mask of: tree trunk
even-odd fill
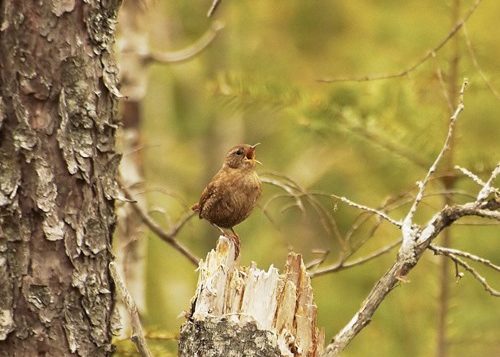
[[[117,123],[116,108],[116,68],[111,54],[114,36],[114,29],[119,0],[78,2],[65,0],[45,2],[2,0],[0,4],[0,69],[1,81],[0,104],[0,356],[104,356],[110,354],[114,287],[110,277],[108,265],[112,257],[110,245],[115,222],[114,208],[115,176],[120,157],[114,152]]]
[[[235,259],[235,251],[233,241],[221,236],[216,249],[208,254],[205,262],[201,262],[199,267],[200,275],[196,292],[188,318],[181,328],[179,347],[179,355],[187,357],[259,356],[274,357],[290,356],[299,357],[319,357],[323,348],[324,335],[319,330],[316,324],[317,308],[313,301],[313,295],[310,279],[306,272],[301,256],[294,253],[289,254],[284,275],[280,275],[277,269],[271,266],[267,272],[253,266],[246,268],[239,268]]]

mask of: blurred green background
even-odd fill
[[[471,82],[465,96],[465,110],[459,119],[452,163],[463,166],[485,178],[499,160],[500,101],[488,87],[472,60],[462,31],[432,58],[406,76],[382,81],[323,83],[317,79],[397,72],[411,66],[443,39],[452,27],[455,2],[425,0],[413,1],[223,1],[213,20],[206,17],[210,1],[156,1],[152,2],[143,16],[147,18],[147,33],[152,49],[170,51],[184,48],[198,39],[216,19],[226,26],[207,49],[189,61],[177,64],[152,64],[147,71],[148,90],[141,107],[146,200],[154,218],[167,229],[199,198],[202,188],[219,168],[226,150],[237,143],[261,143],[256,156],[263,164],[258,173],[275,172],[294,180],[301,188],[340,195],[370,206],[380,206],[387,198],[413,189],[440,150],[446,134],[450,112],[445,93],[451,79],[459,86],[465,76]],[[428,252],[409,276],[410,282],[398,287],[382,304],[371,323],[346,349],[344,356],[435,356],[439,281],[439,258]],[[259,208],[236,229],[242,240],[241,265],[255,261],[261,269],[273,264],[282,269],[289,248],[304,255],[306,262],[314,258],[313,249],[331,250],[326,264],[335,262],[341,249],[335,237],[322,225],[316,211],[308,204],[304,213],[295,207],[283,210],[293,201],[286,197],[267,202],[282,190],[265,184]],[[184,319],[177,316],[188,308],[198,277],[191,263],[151,233],[147,233],[146,284],[147,313],[144,317],[146,330],[176,334]],[[447,331],[450,356],[500,356],[500,300],[491,296],[468,274],[455,284],[454,266],[450,264],[451,296]],[[395,258],[396,250],[364,265],[312,280],[319,313],[319,325],[325,329],[327,341],[346,324],[374,284]],[[500,10],[499,1],[484,1],[467,23],[467,33],[478,61],[491,86],[500,91],[500,43],[496,27]],[[451,229],[453,246],[500,263],[499,225],[456,225]],[[218,234],[207,222],[193,219],[176,237],[201,258],[214,247]],[[342,233],[350,228],[359,211],[330,199],[319,198],[325,210],[334,217]],[[398,238],[398,231],[385,224],[353,257],[360,257]],[[442,195],[426,198],[417,215],[422,224],[444,204]],[[175,352],[176,341],[150,341],[156,353]],[[478,187],[468,179],[458,178],[454,189],[477,195]],[[478,267],[494,286],[500,288],[498,274]],[[375,219],[353,237],[354,244],[364,239]],[[433,181],[427,193],[443,192],[441,181]],[[391,213],[396,220],[404,217],[408,204]],[[474,1],[460,1],[460,19]],[[459,58],[457,76],[451,74],[455,52]],[[470,197],[453,195],[454,202],[466,202]],[[467,218],[463,223],[485,222]]]

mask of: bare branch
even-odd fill
[[[418,182],[419,190],[411,207],[403,222],[402,228],[403,238],[403,245],[409,244],[413,237],[415,231],[412,228],[413,222],[413,218],[420,203],[423,198],[426,186],[429,180],[436,170],[438,165],[445,153],[449,148],[450,142],[453,136],[455,124],[459,115],[464,110],[464,92],[468,84],[467,78],[465,79],[462,85],[460,92],[459,102],[457,107],[450,119],[447,136],[443,146],[436,158],[434,162],[429,169],[426,176],[423,181]]]
[[[430,50],[415,63],[409,67],[398,72],[374,75],[367,75],[359,77],[350,77],[328,78],[320,79],[317,81],[326,83],[345,82],[360,82],[382,80],[402,77],[408,75],[426,62],[442,49],[447,42],[455,36],[457,32],[461,29],[478,7],[482,0],[476,0],[474,4],[470,7],[462,19],[454,25],[448,33],[434,48]]]
[[[306,269],[306,270],[310,271],[312,269],[317,267],[323,263],[326,259],[330,253],[330,251],[328,250],[313,250],[312,253],[321,255],[318,258],[314,259],[305,265]]]
[[[261,175],[261,182],[269,184],[278,187],[285,191],[288,195],[276,195],[270,198],[264,205],[263,210],[266,211],[269,204],[276,199],[284,197],[290,197],[294,199],[294,203],[290,204],[282,209],[285,210],[294,207],[298,207],[305,214],[305,210],[304,201],[310,204],[319,218],[322,225],[328,233],[332,235],[336,239],[343,249],[345,249],[345,240],[339,229],[335,220],[327,211],[316,198],[315,196],[327,197],[330,198],[330,195],[322,192],[308,192],[291,179],[285,176],[271,172]]]
[[[480,186],[481,186],[483,191],[487,186],[489,192],[481,193],[481,191],[478,195],[478,198],[480,194],[481,196],[486,193],[486,198],[490,193],[494,192],[498,194],[500,194],[500,190],[496,188],[491,186],[491,184],[494,179],[498,174],[497,170],[500,165],[499,163],[496,168],[492,171],[492,175],[490,177],[491,182],[489,184],[485,182],[475,174],[470,171],[467,169],[456,165],[455,168],[461,172],[466,176],[470,178],[476,183]]]
[[[354,202],[345,197],[332,194],[331,193],[331,197],[338,199],[347,204],[353,207],[355,207],[361,210],[375,214],[380,217],[397,227],[400,228],[402,227],[402,223],[393,219],[390,217],[385,213],[376,209],[363,205]]]
[[[347,259],[357,252],[360,247],[369,239],[373,236],[380,225],[383,222],[380,216],[370,211],[362,211],[358,216],[353,224],[345,236],[345,241],[349,243],[354,233],[370,220],[375,214],[378,218],[378,220],[370,230],[369,234],[355,247],[350,244],[350,251],[341,257],[340,261],[328,267],[322,268],[320,274],[319,270],[312,273],[313,277],[317,275],[323,275],[322,271],[328,269],[325,273],[335,272],[352,267],[351,263],[345,263]],[[380,211],[389,212],[413,201],[413,197],[404,198],[411,193],[405,192],[395,197],[391,197],[376,210]],[[425,194],[423,198],[428,197],[451,194],[462,195],[469,198],[475,199],[475,196],[461,191],[453,190],[445,190],[436,192]],[[375,256],[377,252],[382,251],[381,255],[391,250],[389,247],[388,245],[373,253]],[[318,260],[314,260],[315,264],[311,264],[308,269],[319,266]],[[472,225],[472,223],[455,223],[459,225]],[[488,223],[477,223],[477,225],[485,225]],[[371,259],[372,254],[366,257]],[[397,242],[393,242],[394,246],[395,246]],[[492,225],[498,223],[489,223]],[[359,260],[364,260],[364,258],[360,258]],[[375,258],[379,255],[372,257]],[[386,252],[386,248],[389,248]]]
[[[443,255],[448,257],[454,261],[457,264],[461,266],[471,274],[485,289],[487,291],[493,296],[500,297],[500,291],[498,291],[493,288],[488,284],[487,280],[472,267],[467,263],[463,260],[458,257],[459,254],[453,253],[448,250],[439,247],[429,246],[429,247],[435,254],[439,255]],[[458,251],[461,253],[466,253],[462,252]],[[464,256],[463,254],[460,255]],[[467,257],[470,258],[470,256]]]
[[[115,263],[111,262],[109,265],[110,273],[114,281],[117,288],[118,293],[121,297],[125,305],[130,316],[132,328],[132,334],[131,339],[136,346],[138,351],[142,357],[152,357],[152,355],[147,344],[143,328],[140,319],[137,307],[132,297],[128,291],[122,278],[118,272]]]
[[[213,15],[220,4],[221,2],[221,0],[213,0],[212,4],[210,8],[207,13],[207,17],[209,17],[213,16]]]
[[[356,259],[349,262],[345,262],[341,261],[330,266],[310,272],[309,275],[312,278],[347,269],[366,263],[380,256],[389,252],[401,242],[401,240],[398,240],[380,249],[375,251],[367,256]]]
[[[148,64],[152,62],[166,63],[167,64],[183,62],[188,60],[200,53],[210,45],[216,37],[217,35],[224,27],[221,23],[216,21],[212,24],[211,28],[207,31],[194,43],[188,47],[178,51],[168,52],[151,51],[148,53],[142,55],[142,59],[145,64]]]
[[[467,169],[457,165],[455,165],[455,169],[459,170],[461,172],[466,176],[472,179],[474,182],[483,187],[486,183],[480,178],[478,176]]]
[[[463,251],[456,249],[437,246],[431,244],[428,249],[432,250],[435,254],[443,255],[452,254],[456,256],[459,256],[470,259],[477,262],[481,263],[495,270],[500,272],[500,266],[494,264],[489,260],[475,255],[468,252]]]
[[[192,263],[196,266],[198,266],[199,258],[192,253],[184,246],[175,239],[175,237],[183,226],[196,214],[193,212],[188,212],[180,219],[178,223],[171,228],[169,232],[164,231],[138,204],[134,201],[128,189],[121,185],[120,186],[127,200],[129,200],[135,212],[140,216],[142,220],[151,230],[154,233],[160,238],[182,254]]]
[[[388,212],[399,208],[414,201],[414,197],[410,196],[410,191],[407,191],[394,197],[391,197],[376,210]],[[372,218],[375,214],[370,212],[362,211],[358,216],[345,236],[345,240],[349,242],[356,231],[358,230]],[[424,194],[424,198],[436,196],[451,195],[461,195],[473,200],[476,196],[459,190],[444,190],[430,193]],[[379,219],[371,230],[369,235],[358,246],[362,246],[375,232],[382,221],[379,216]],[[352,254],[356,252],[356,247],[350,253]]]
[[[486,199],[491,193],[495,191],[495,189],[491,187],[493,183],[496,178],[500,173],[500,163],[498,163],[494,170],[492,172],[489,179],[487,181],[483,186],[477,197],[477,201],[482,201]]]
[[[282,189],[289,194],[289,197],[293,197],[297,206],[302,212],[306,211],[300,198],[300,193],[297,193],[298,188],[288,184],[279,179],[274,178],[265,176],[261,176],[260,178],[263,183],[271,184],[272,185],[278,187]],[[278,198],[283,197],[288,197],[284,195],[274,195],[264,206],[265,209],[273,201]]]
[[[432,218],[423,229],[417,232],[417,244],[413,246],[412,254],[410,255],[404,250],[408,247],[401,246],[397,259],[390,269],[379,279],[370,292],[359,310],[347,324],[332,340],[325,350],[324,356],[330,357],[338,355],[361,330],[368,325],[373,315],[383,300],[416,265],[424,252],[430,244],[432,240],[438,236],[440,232],[460,218],[467,216],[477,216],[500,219],[500,201],[494,199],[480,203],[476,202],[472,202],[465,204],[445,207]]]

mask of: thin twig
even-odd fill
[[[400,244],[401,240],[398,240],[364,257],[359,258],[348,262],[341,261],[332,265],[310,272],[309,275],[312,278],[347,269],[360,265],[361,265],[389,252],[398,245]]]
[[[315,196],[326,196],[320,193],[312,193],[312,192],[307,195],[308,201],[313,208],[320,219],[320,221],[328,233],[334,236],[339,244],[342,251],[346,251],[348,247],[347,248],[346,242],[334,218],[324,206],[317,200]],[[327,194],[326,197],[330,197]]]
[[[455,225],[460,226],[499,226],[500,224],[500,222],[475,222],[463,223],[457,222],[459,223],[455,223]]]
[[[306,269],[308,271],[322,264],[326,259],[330,253],[330,251],[328,250],[323,250],[319,251],[315,251],[312,253],[320,254],[320,257],[315,259],[314,259],[306,264],[305,263]]]
[[[376,209],[363,205],[354,202],[345,197],[332,194],[331,193],[331,197],[338,199],[347,204],[351,206],[374,214],[382,218],[397,227],[400,228],[402,227],[402,223],[393,219],[390,217],[385,213]]]
[[[192,263],[196,266],[198,266],[199,258],[192,253],[184,246],[175,239],[175,237],[183,226],[196,214],[193,212],[188,212],[180,219],[178,223],[171,228],[169,232],[164,231],[139,205],[138,203],[134,201],[130,192],[122,185],[120,185],[123,192],[126,198],[131,201],[130,203],[134,211],[140,216],[142,220],[151,230],[154,233],[160,238],[182,254]]]
[[[414,232],[412,228],[413,222],[413,218],[420,203],[423,198],[425,190],[429,180],[436,170],[438,165],[445,153],[449,148],[450,142],[453,136],[455,124],[459,115],[464,110],[464,92],[468,84],[467,78],[465,79],[462,85],[460,92],[459,102],[457,107],[450,119],[447,136],[441,150],[428,171],[423,181],[418,182],[419,190],[411,207],[403,221],[402,231],[403,235],[403,245],[408,245],[413,236]]]
[[[322,225],[328,233],[332,235],[338,242],[342,248],[345,248],[345,241],[335,220],[314,196],[330,197],[328,194],[320,192],[308,192],[291,179],[285,176],[275,173],[269,172],[261,175],[261,182],[272,185],[282,189],[288,194],[286,195],[276,195],[270,198],[264,205],[263,209],[266,210],[273,200],[284,197],[291,197],[294,199],[294,203],[286,206],[283,210],[284,210],[294,207],[298,207],[305,214],[305,208],[303,198],[311,205],[319,218]]]
[[[382,80],[402,77],[407,75],[414,71],[440,51],[449,40],[455,36],[457,32],[461,29],[478,7],[482,0],[476,0],[474,4],[469,9],[461,20],[455,24],[445,37],[432,49],[430,50],[415,63],[409,67],[398,72],[385,74],[373,75],[369,75],[358,77],[351,77],[329,78],[320,79],[317,81],[326,83],[345,82],[358,82]]]
[[[221,2],[221,0],[213,0],[212,4],[210,8],[207,13],[207,17],[209,17],[213,16],[213,15],[220,4]]]
[[[413,201],[415,197],[405,197],[410,194],[410,190],[403,193],[395,197],[391,197],[384,202],[377,210],[387,212],[397,209]],[[358,216],[349,230],[345,235],[346,242],[350,242],[353,235],[358,230],[372,218],[377,213],[362,211]],[[344,261],[358,251],[375,233],[383,221],[378,215],[377,217],[379,218],[365,238],[360,242],[355,245],[357,246],[350,245],[350,251],[346,255],[342,257],[342,261]],[[462,195],[475,200],[475,196],[467,193],[455,190],[453,191],[445,190],[441,192],[426,193],[423,198],[451,194]],[[455,223],[458,225],[465,225],[468,223]]]
[[[296,205],[302,212],[306,212],[304,206],[300,198],[301,195],[296,192],[297,188],[283,182],[279,179],[277,179],[265,176],[260,176],[261,182],[275,186],[280,188],[287,192],[289,196],[294,198]],[[268,205],[277,198],[286,197],[286,195],[274,195],[264,206],[266,209]]]
[[[487,183],[483,181],[480,177],[473,173],[469,170],[460,166],[456,165],[455,168],[471,179],[476,183],[483,188],[488,185],[487,184]],[[495,192],[500,195],[500,191],[496,188],[489,185],[490,192]],[[494,173],[497,168],[496,168],[492,171],[492,175]],[[499,173],[495,174],[498,175],[498,174]]]
[[[167,63],[167,64],[183,62],[188,60],[200,53],[210,45],[216,37],[219,31],[225,27],[221,23],[216,21],[212,24],[211,28],[204,33],[197,41],[188,47],[178,51],[165,52],[153,51],[143,55],[142,59],[145,64],[148,64],[152,62]]]
[[[385,212],[389,212],[399,208],[409,203],[413,202],[414,198],[413,196],[405,197],[411,194],[410,190],[391,198],[386,202],[376,209]],[[363,225],[371,219],[374,214],[370,212],[362,211],[358,216],[353,224],[345,236],[346,241],[349,242],[356,231],[360,229]],[[474,195],[458,190],[443,190],[424,194],[424,198],[432,197],[436,196],[453,195],[461,195],[471,199],[475,199]],[[364,240],[360,245],[364,244]],[[377,221],[377,226],[379,223]]]
[[[138,351],[142,357],[152,357],[152,355],[147,344],[143,328],[140,319],[137,307],[132,297],[128,291],[124,282],[118,271],[114,262],[110,262],[109,267],[110,273],[115,283],[119,295],[122,299],[130,316],[131,321],[132,333],[131,340],[136,346]]]
[[[493,288],[488,284],[487,280],[472,267],[467,263],[463,260],[458,257],[457,254],[452,253],[446,250],[440,249],[434,249],[437,247],[428,247],[437,254],[446,256],[453,260],[457,264],[461,266],[471,274],[485,289],[487,291],[493,296],[500,297],[500,291],[498,291]]]
[[[429,249],[430,249],[437,254],[443,255],[450,254],[467,258],[480,263],[495,270],[500,272],[500,266],[493,263],[489,260],[467,252],[456,249],[443,247],[430,244]]]
[[[491,193],[495,191],[495,188],[492,187],[493,182],[500,173],[500,163],[498,163],[494,170],[492,172],[489,178],[483,186],[482,190],[478,193],[477,200],[479,202],[484,201]]]
[[[455,164],[455,169],[459,170],[461,172],[466,176],[470,178],[476,183],[482,187],[485,186],[486,183],[480,178],[469,170],[460,166],[456,165]]]

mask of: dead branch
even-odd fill
[[[419,204],[424,196],[426,186],[448,147],[456,120],[464,108],[463,99],[463,93],[467,83],[465,80],[460,93],[460,98],[457,108],[450,119],[447,137],[440,152],[429,169],[423,181],[418,184],[419,190],[401,226],[403,244],[401,244],[396,260],[388,271],[377,281],[360,308],[343,329],[335,336],[327,347],[324,356],[337,356],[362,329],[370,322],[373,315],[386,296],[399,284],[416,265],[426,249],[430,246],[431,242],[446,228],[462,217],[469,216],[477,216],[500,221],[500,199],[495,197],[488,200],[488,194],[494,190],[491,186],[500,169],[500,165],[495,168],[477,196],[475,201],[460,205],[446,206],[433,216],[425,226],[418,226],[413,219]],[[448,251],[442,251],[474,276],[492,295],[496,296],[497,292],[489,286],[484,278],[459,257]],[[385,219],[386,213],[355,204],[355,207],[377,214]]]
[[[481,190],[478,194],[477,199],[478,201],[482,201],[486,199],[490,194],[498,190],[494,189],[496,188],[492,188],[492,184],[496,178],[500,173],[500,164],[499,162],[493,171],[489,179],[486,182]]]
[[[450,119],[447,136],[444,145],[429,169],[424,180],[418,183],[419,190],[411,207],[403,221],[402,229],[403,237],[403,245],[410,245],[416,231],[413,228],[413,218],[419,204],[422,200],[424,195],[425,189],[431,177],[435,172],[439,163],[447,150],[448,150],[453,136],[454,128],[459,115],[464,110],[464,92],[468,84],[467,78],[465,79],[462,85],[460,92],[459,102],[457,107]]]
[[[370,292],[360,308],[351,320],[332,340],[326,349],[325,356],[331,357],[338,355],[363,328],[367,326],[376,310],[385,298],[398,284],[415,266],[425,250],[430,245],[431,241],[439,235],[439,233],[459,219],[466,216],[477,216],[494,218],[500,220],[500,201],[492,200],[481,203],[473,202],[462,205],[457,205],[444,208],[437,214],[420,230],[416,240],[418,244],[414,245],[410,253],[405,251],[406,247],[402,246],[395,262],[392,266],[377,282]]]
[[[146,226],[161,239],[170,245],[188,259],[192,263],[196,266],[198,266],[199,258],[192,253],[183,245],[176,240],[175,237],[181,229],[196,213],[189,211],[167,232],[160,227],[133,199],[128,189],[121,185],[120,185],[125,197],[129,202],[136,213],[139,215]]]
[[[429,247],[433,252],[440,255],[444,255],[451,254],[456,256],[460,256],[480,263],[495,270],[500,272],[500,266],[494,264],[489,260],[475,255],[468,252],[463,251],[456,249],[437,246],[431,244]]]
[[[207,48],[211,44],[218,34],[225,26],[219,22],[214,22],[209,30],[206,31],[199,39],[189,46],[181,50],[177,51],[162,52],[158,51],[151,51],[141,54],[141,59],[145,65],[156,62],[157,63],[170,64],[183,62],[189,60]]]
[[[354,202],[345,197],[332,194],[331,193],[331,197],[338,199],[347,204],[351,206],[359,209],[364,211],[372,213],[387,221],[397,227],[400,228],[402,227],[402,223],[393,219],[390,217],[385,213],[376,209],[363,205]]]
[[[117,288],[118,293],[121,297],[125,305],[130,316],[132,331],[132,335],[130,339],[133,341],[136,346],[138,351],[142,357],[152,357],[152,355],[147,344],[143,328],[140,319],[137,307],[132,297],[128,291],[122,278],[118,272],[115,263],[111,262],[109,265],[110,273],[114,281]]]
[[[331,265],[319,269],[318,267],[322,264],[325,259],[315,260],[308,265],[310,272],[311,278],[336,272],[357,266],[363,264],[389,252],[399,244],[400,239],[375,251],[366,256],[347,262],[347,259],[357,252],[359,248],[369,239],[373,236],[375,232],[383,221],[381,217],[375,213],[371,211],[371,207],[361,206],[362,213],[358,217],[345,236],[346,242],[349,242],[353,234],[371,218],[375,215],[378,217],[378,220],[372,228],[367,236],[358,246],[358,248],[350,246],[350,251],[341,257],[339,261]],[[381,212],[383,210],[388,212],[392,210],[400,207],[410,202],[413,202],[414,198],[410,197],[402,201],[397,200],[403,198],[410,193],[406,191],[403,195],[398,195],[397,199],[390,199],[375,211]],[[446,191],[425,194],[423,198],[441,195],[452,194],[462,195],[466,197],[475,199],[475,196],[461,191]],[[458,225],[472,225],[472,223],[455,223]],[[487,225],[484,223],[477,223],[477,225]],[[311,270],[314,268],[318,268],[317,270]],[[496,225],[499,223],[490,223]],[[367,208],[370,210],[363,210]]]
[[[331,197],[329,194],[318,192],[310,192],[304,189],[291,179],[282,175],[270,172],[261,175],[261,181],[284,190],[287,194],[279,194],[272,197],[264,204],[263,209],[266,213],[268,207],[274,200],[285,197],[293,198],[294,202],[283,209],[285,210],[292,207],[298,207],[302,213],[305,213],[305,202],[310,204],[319,218],[322,225],[328,233],[334,237],[342,248],[346,249],[345,240],[334,218],[329,213],[320,203],[315,196]]]
[[[452,252],[453,250],[447,249],[440,247],[432,246],[427,247],[437,255],[442,255],[450,258],[457,264],[461,266],[466,270],[493,296],[500,297],[500,291],[495,290],[488,284],[487,280],[472,267],[467,263],[463,260],[458,257],[460,255],[471,259],[476,261],[480,261],[484,263],[486,261],[488,262],[487,266],[492,266],[496,268],[500,268],[483,258],[477,257],[465,252],[458,251]],[[471,258],[472,255],[475,258]],[[459,252],[459,254],[456,253]]]
[[[221,2],[221,0],[213,0],[213,1],[210,8],[207,13],[207,17],[212,17],[215,12],[220,4]]]
[[[488,187],[488,191],[487,195],[494,192],[495,193],[500,195],[500,190],[494,187],[491,187],[491,182],[489,185],[485,182],[475,174],[473,173],[469,170],[460,166],[456,165],[455,169],[459,170],[463,174],[471,179],[476,183],[483,188],[487,186]],[[498,167],[500,164],[496,166]],[[495,172],[494,170],[493,173]],[[495,176],[497,175],[496,173]]]
[[[326,274],[335,272],[361,265],[389,252],[398,245],[400,244],[401,240],[398,240],[380,249],[375,251],[368,255],[348,262],[341,261],[332,265],[313,271],[309,273],[310,277],[313,278],[321,276]]]

